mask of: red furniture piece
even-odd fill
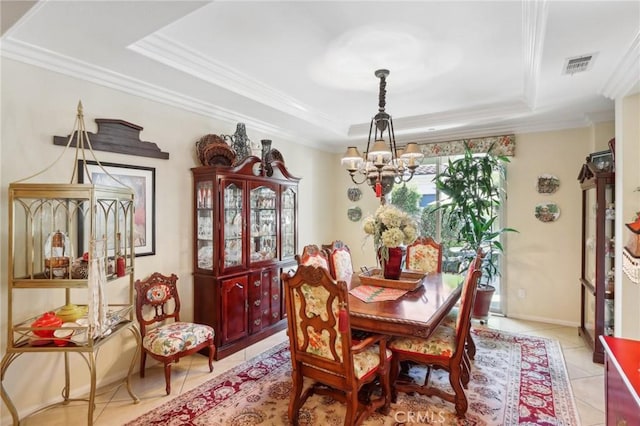
[[[605,396],[606,424],[611,426],[626,425],[640,425],[640,341],[608,336],[599,336],[605,352]]]

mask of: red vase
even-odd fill
[[[393,248],[388,248],[388,259],[384,259],[381,254],[381,249],[379,250],[378,255],[379,260],[383,270],[383,275],[385,279],[397,280],[401,277],[402,266],[404,251],[402,247],[395,247]]]

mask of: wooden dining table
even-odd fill
[[[351,294],[349,296],[350,323],[352,328],[365,331],[398,336],[416,336],[426,338],[430,336],[434,330],[460,298],[463,280],[463,276],[457,274],[439,273],[426,274],[417,289],[408,292],[396,300],[372,302],[366,302]],[[351,289],[361,285],[359,276],[355,273],[348,288]]]

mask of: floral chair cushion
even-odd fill
[[[438,272],[439,250],[431,245],[415,245],[410,248],[407,261],[408,269],[415,270],[427,273],[434,273]]]
[[[399,337],[392,339],[389,343],[389,348],[394,351],[409,353],[415,353],[428,356],[450,358],[455,352],[457,346],[455,328],[439,326],[428,339],[416,337]]]
[[[365,351],[353,355],[354,371],[357,378],[360,379],[375,373],[380,361],[380,350],[378,345],[373,345],[363,350]],[[392,355],[391,351],[387,349],[386,352],[386,356],[389,360]]]
[[[351,257],[350,253],[346,250],[335,250],[331,255],[334,268],[335,272],[335,279],[338,280],[344,281],[349,284],[353,275],[353,269]]]
[[[143,346],[152,353],[163,356],[169,356],[192,348],[208,340],[213,338],[214,332],[212,328],[206,325],[181,322],[174,322],[149,330],[143,339]]]

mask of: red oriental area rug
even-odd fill
[[[460,421],[455,418],[453,405],[439,399],[400,393],[397,403],[392,403],[390,414],[385,416],[377,413],[367,419],[363,425],[403,425],[420,424],[443,425],[579,425],[579,419],[559,342],[553,340],[483,329],[474,331],[477,352],[467,393],[469,404],[466,420]],[[290,374],[291,368],[288,345],[284,343],[178,397],[127,424],[128,426],[155,425],[200,425],[204,426],[233,425],[268,425],[279,426],[289,424],[287,412],[291,386]],[[315,395],[301,409],[300,424],[309,426],[342,425],[345,411],[342,403],[326,397]],[[448,386],[447,373],[437,370],[432,376],[442,386]],[[415,366],[410,374],[424,377],[424,370]]]

